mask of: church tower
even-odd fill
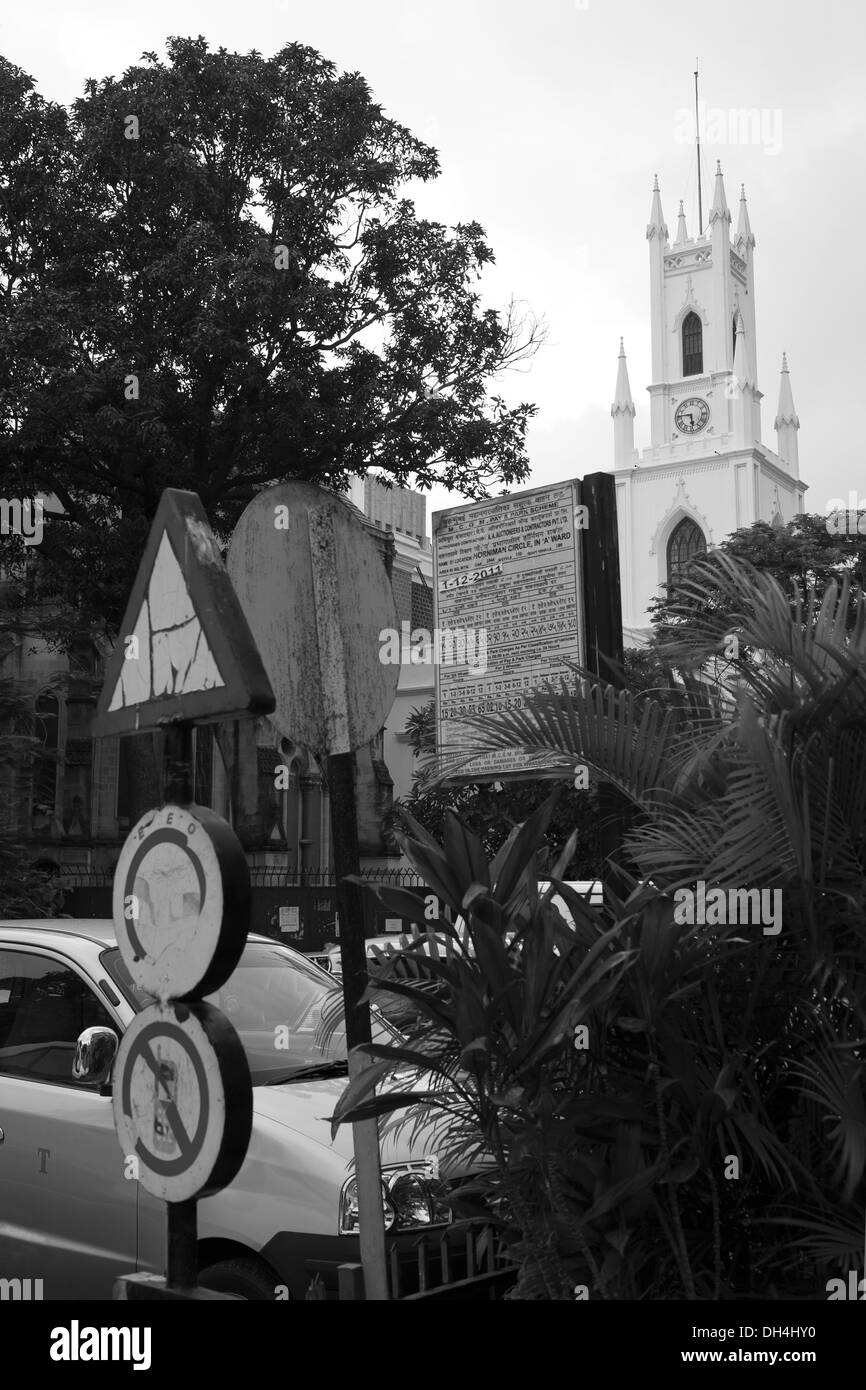
[[[803,510],[804,485],[799,478],[797,435],[799,421],[794,410],[787,363],[784,358],[776,426],[778,453],[762,443],[761,400],[757,370],[753,235],[743,188],[734,232],[721,167],[717,161],[713,199],[706,227],[690,238],[681,201],[674,242],[670,241],[656,176],[646,234],[649,250],[652,381],[648,387],[651,445],[639,455],[634,446],[635,414],[621,339],[612,417],[614,422],[614,470],[616,474],[624,628],[627,642],[641,643],[650,632],[648,606],[664,582],[671,582],[694,554],[712,547],[735,530],[759,520],[786,522]]]

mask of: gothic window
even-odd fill
[[[703,370],[702,335],[702,324],[700,318],[694,311],[690,311],[683,320],[682,335],[683,376],[688,376],[701,374]]]
[[[732,362],[735,355],[736,347],[737,322],[735,314],[732,320]]]
[[[690,518],[686,517],[681,520],[674,529],[669,539],[667,549],[667,566],[668,584],[675,585],[682,578],[689,563],[696,555],[706,552],[706,542],[700,527]]]

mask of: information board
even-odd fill
[[[581,573],[581,526],[579,481],[574,479],[506,496],[443,510],[433,514],[434,608],[433,658],[435,675],[437,752],[450,756],[468,748],[478,735],[462,722],[463,716],[521,707],[532,688],[573,675],[569,663],[585,663],[585,641]],[[532,762],[531,756],[505,749],[474,758],[455,773],[460,779],[491,780],[523,774]]]

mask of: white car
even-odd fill
[[[110,919],[0,922],[0,1280],[41,1280],[44,1299],[110,1299],[116,1276],[134,1271],[165,1272],[166,1207],[141,1188],[121,1150],[112,1120],[111,1073],[117,1041],[149,998],[133,985],[120,955]],[[297,952],[267,937],[251,936],[237,969],[219,992],[207,997],[230,1019],[244,1044],[254,1087],[254,1127],[245,1161],[230,1187],[198,1203],[200,1283],[250,1299],[304,1298],[311,1285],[334,1297],[339,1264],[360,1262],[350,1126],[342,1126],[332,1143],[328,1121],[346,1084],[347,1068],[341,993],[328,975]],[[417,1266],[418,1234],[450,1223],[446,1176],[421,1141],[390,1137],[382,1142],[383,1194],[387,1239],[401,1267]],[[373,1034],[394,1038],[386,1022],[377,1014]],[[288,1027],[288,1050],[275,1048],[274,1038]]]
[[[430,954],[432,938],[440,955],[444,956],[451,945],[450,937],[437,929],[432,921],[423,929],[413,929],[404,933],[392,932],[367,938],[364,946],[369,964],[380,963],[389,955],[404,949],[412,942],[421,937],[425,944],[418,948],[423,954]],[[329,972],[337,975],[341,974],[340,943],[330,943],[317,953],[309,953],[309,958]],[[593,906],[601,906],[603,901],[603,886],[601,880],[567,881],[567,886],[580,895]],[[454,927],[468,954],[475,954],[463,918],[458,916]],[[570,910],[560,895],[554,894],[550,900],[571,927],[575,924]],[[539,894],[550,887],[550,880],[538,880]]]

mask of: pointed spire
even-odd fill
[[[783,352],[778,409],[774,425],[777,435],[777,453],[794,477],[799,477],[798,431],[800,422],[794,407],[786,355]]]
[[[683,244],[688,240],[688,236],[684,211],[683,202],[681,199],[679,205],[677,232],[675,244]]]
[[[742,242],[751,247],[755,245],[755,239],[750,224],[744,185],[741,185],[741,192],[737,233],[737,240]]]
[[[740,385],[750,384],[748,380],[748,368],[745,345],[745,331],[742,313],[737,308],[735,324],[735,344],[733,362],[733,373],[735,378]]]
[[[636,412],[631,393],[623,340],[621,337],[615,396],[611,409],[612,416],[626,412],[634,416]]]
[[[726,199],[720,161],[717,160],[717,166],[715,180],[714,200],[709,219],[711,226],[718,220],[722,219],[730,223],[731,216]]]
[[[634,443],[634,418],[636,413],[630,389],[623,340],[621,337],[618,366],[615,399],[610,411],[614,422],[614,468],[633,467],[637,460]]]
[[[778,409],[774,424],[774,428],[778,431],[782,425],[789,425],[796,429],[799,429],[799,420],[795,410],[790,382],[789,370],[786,355],[783,351],[782,360]]]
[[[654,177],[653,196],[650,221],[647,227],[647,238],[650,239],[655,236],[659,236],[666,243],[668,239],[668,229],[665,223],[661,205],[658,177],[656,173]]]

